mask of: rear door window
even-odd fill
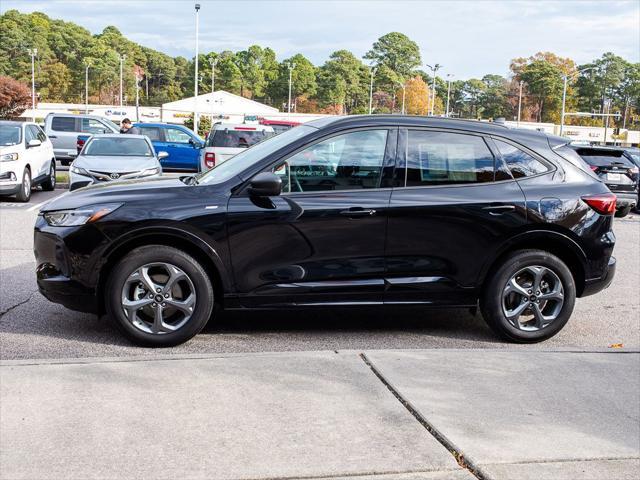
[[[56,131],[65,132],[76,132],[76,119],[73,117],[68,117],[56,116],[52,118],[51,126],[52,130]]]
[[[139,130],[141,135],[145,135],[146,136],[152,141],[161,141],[160,133],[160,129],[156,127],[138,127]]]
[[[526,152],[510,144],[494,138],[494,141],[503,159],[514,178],[519,178],[531,176],[543,173],[549,170],[547,166]]]
[[[445,132],[410,130],[408,134],[407,155],[406,186],[429,186],[493,182],[495,178],[494,169],[494,157],[483,138],[478,136]]]

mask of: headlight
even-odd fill
[[[92,223],[104,217],[119,208],[122,204],[104,204],[100,205],[95,205],[76,209],[52,211],[43,213],[44,218],[50,226],[62,227],[82,225],[88,223]]]
[[[160,169],[156,167],[155,168],[151,168],[143,170],[140,172],[139,176],[142,177],[154,175],[160,173]]]
[[[90,176],[90,174],[84,169],[80,167],[78,167],[72,164],[69,169],[72,173],[85,176]]]
[[[0,155],[0,161],[4,162],[5,161],[14,161],[18,160],[19,156],[18,153],[14,153],[16,152],[12,153],[11,153]]]

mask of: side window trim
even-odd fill
[[[393,147],[397,153],[398,149],[398,139],[396,133],[398,130],[398,126],[379,125],[381,126],[372,126],[353,128],[330,133],[314,140],[299,147],[293,151],[286,153],[270,163],[258,172],[254,174],[242,185],[237,189],[237,193],[232,196],[246,196],[252,178],[259,173],[270,171],[278,164],[286,161],[293,156],[311,146],[322,142],[334,137],[360,131],[373,130],[387,130],[387,141],[385,145],[385,150],[382,167],[381,182],[384,177],[384,170],[387,165],[387,161],[393,161],[395,172],[397,155],[393,156],[388,156],[388,150]],[[349,190],[327,190],[325,191],[287,192],[280,193],[284,196],[294,195],[331,194],[344,194],[344,192]],[[392,186],[366,189],[363,191],[372,191],[389,190],[393,188]],[[352,190],[351,191],[356,192],[361,190]]]

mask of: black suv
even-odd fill
[[[420,305],[427,307],[479,307],[488,324],[507,341],[538,342],[559,332],[571,316],[576,297],[590,295],[608,287],[615,273],[613,220],[616,198],[562,138],[475,121],[382,115],[327,118],[299,126],[254,146],[202,175],[168,179],[116,182],[84,188],[57,198],[42,209],[34,229],[38,288],[49,299],[76,310],[107,314],[122,331],[138,345],[171,346],[195,336],[220,309],[269,309],[325,306]]]
[[[624,217],[637,206],[638,198],[639,169],[630,153],[622,147],[592,146],[572,146],[581,157],[617,197],[616,208],[616,216]]]

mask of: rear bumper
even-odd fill
[[[603,275],[599,278],[586,280],[584,289],[580,297],[583,297],[595,294],[609,287],[615,276],[617,262],[614,256],[609,259],[607,267]]]
[[[638,199],[638,192],[631,192],[627,193],[613,192],[616,196],[616,209],[626,208],[627,207],[633,207],[637,205]]]

